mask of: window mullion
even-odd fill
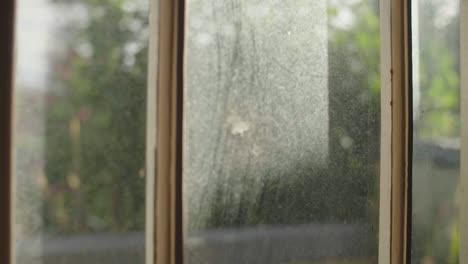
[[[146,197],[145,201],[146,205],[145,230],[145,264],[154,264],[154,255],[155,213],[155,197],[156,151],[156,142],[157,130],[156,132],[157,113],[156,109],[157,93],[158,52],[159,14],[159,0],[150,0],[149,21],[148,67],[147,82],[147,96],[146,151]]]
[[[169,264],[182,263],[182,199],[181,193],[182,179],[182,132],[183,86],[184,38],[185,0],[161,0],[159,7],[159,36],[157,103],[157,136],[156,171],[156,199],[155,222],[155,263],[162,264]]]
[[[400,0],[396,1],[381,1],[381,123],[381,178],[380,191],[381,195],[380,204],[379,260],[379,264],[396,263],[406,263],[408,238],[409,182],[410,160],[411,106],[410,70],[409,19],[409,1]]]
[[[380,208],[379,212],[380,216],[379,227],[379,264],[390,264],[391,225],[391,152],[392,133],[391,135],[392,124],[391,91],[391,40],[391,13],[390,11],[391,1],[380,1],[381,41],[381,104],[381,139],[380,154],[381,158],[380,173]]]

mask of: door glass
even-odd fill
[[[376,0],[305,0],[291,1],[269,0],[188,0],[187,53],[184,123],[184,165],[183,182],[185,263],[376,263],[378,251],[380,120],[380,52],[379,5]]]
[[[15,98],[15,137],[14,141],[15,161],[15,260],[17,264],[134,263],[144,263],[145,183],[146,70],[147,58],[147,24],[148,1],[116,0],[17,0]]]
[[[425,1],[413,1],[412,13],[413,73],[413,117],[414,121],[413,138],[412,215],[412,234],[411,253],[412,263],[458,263],[459,249],[460,149],[460,82],[459,65],[460,61],[459,44],[459,0],[427,0]]]

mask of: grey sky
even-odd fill
[[[53,7],[48,2],[48,0],[19,0],[17,10],[16,43],[16,82],[18,88],[44,89],[48,72],[48,66],[47,62],[50,45],[49,44],[52,38],[52,34],[54,22],[54,16]]]

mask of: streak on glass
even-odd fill
[[[412,234],[411,255],[412,263],[459,263],[459,245],[460,153],[460,76],[459,65],[460,61],[459,44],[459,0],[453,0],[443,1],[435,0],[413,2],[412,12],[413,74],[413,111],[414,121],[413,142]]]
[[[120,0],[17,0],[15,96],[15,224],[14,229],[15,245],[15,264],[144,263],[145,187],[146,66],[147,62],[147,21],[148,1]]]
[[[187,79],[185,91],[184,156],[184,261],[188,263],[377,263],[378,198],[380,123],[380,79],[379,72],[380,56],[378,2],[365,0],[342,1],[310,0],[283,1],[277,0],[188,0],[187,49]]]

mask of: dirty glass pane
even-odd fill
[[[15,264],[105,264],[144,263],[145,199],[145,152],[147,33],[148,1],[122,0],[17,0],[14,146],[15,156]]]
[[[186,264],[217,263],[377,263],[378,228],[380,116],[380,74],[379,8],[377,0],[298,0],[294,1],[274,0],[188,0],[186,85],[185,89],[183,198],[184,204],[184,260]]]
[[[420,0],[413,2],[412,14],[413,70],[413,108],[414,126],[412,196],[412,242],[411,247],[412,263],[458,263],[459,249],[459,236],[460,154],[460,83],[459,64],[460,60],[459,45],[459,0]]]

